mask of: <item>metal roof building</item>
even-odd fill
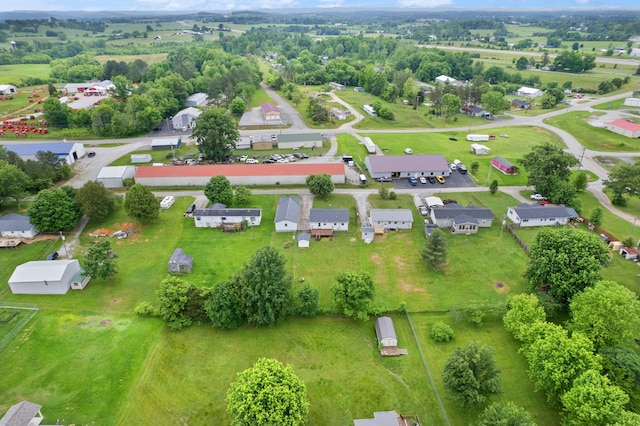
[[[36,160],[36,154],[39,152],[51,152],[61,159],[64,159],[67,164],[71,165],[77,160],[85,155],[84,145],[82,143],[62,142],[49,142],[45,143],[13,144],[8,144],[4,145],[4,148],[15,153],[24,160]]]
[[[9,213],[0,217],[0,236],[7,238],[32,238],[38,234],[39,232],[31,222],[28,216],[15,213]]]
[[[302,133],[298,134],[279,134],[277,138],[278,140],[278,149],[289,149],[305,147],[308,148],[317,148],[322,147],[323,138],[321,133]]]
[[[38,425],[42,422],[43,418],[41,411],[42,406],[28,401],[22,401],[10,407],[5,414],[0,420],[0,426],[33,426]]]
[[[16,267],[9,280],[9,285],[13,294],[65,294],[71,287],[73,282],[83,281],[82,272],[78,260],[46,260],[44,261],[32,261],[24,263]]]
[[[450,170],[447,162],[443,155],[436,154],[430,155],[420,155],[388,156],[378,155],[365,157],[365,164],[372,178],[389,177],[430,176],[449,176]]]
[[[205,93],[194,93],[187,98],[185,102],[185,106],[190,107],[194,107],[207,105],[208,101],[208,95]]]
[[[283,196],[285,197],[280,197],[276,215],[274,220],[276,232],[296,232],[298,227],[298,222],[300,214],[301,204],[301,198],[298,196]]]
[[[378,342],[384,347],[390,346],[395,348],[398,344],[398,340],[393,321],[390,317],[384,316],[377,319],[375,325],[376,334]]]
[[[97,182],[101,182],[105,188],[120,188],[124,187],[124,180],[132,178],[135,176],[135,166],[108,166],[106,167],[102,167],[96,179]]]

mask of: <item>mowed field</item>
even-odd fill
[[[236,373],[250,366],[258,357],[269,356],[291,364],[307,386],[311,403],[309,424],[350,425],[353,419],[372,416],[373,411],[392,410],[419,415],[424,424],[445,424],[420,358],[418,347],[404,315],[394,315],[401,345],[409,350],[409,356],[384,360],[378,354],[372,318],[367,323],[329,315],[304,320],[293,316],[274,328],[243,327],[226,333],[203,324],[173,333],[158,319],[137,317],[131,312],[140,301],[157,302],[155,291],[166,274],[166,262],[175,246],[194,256],[194,272],[184,278],[198,285],[212,286],[236,272],[261,245],[270,244],[282,250],[294,280],[294,291],[301,287],[300,278],[319,289],[322,309],[332,307],[331,287],[338,272],[347,270],[371,272],[376,283],[375,308],[392,312],[405,302],[410,312],[427,312],[446,317],[447,309],[479,304],[500,304],[510,295],[526,290],[521,274],[527,261],[523,251],[497,225],[470,236],[447,236],[450,256],[447,265],[440,273],[429,270],[419,259],[424,240],[420,216],[407,195],[390,202],[372,194],[369,201],[373,207],[411,207],[416,225],[412,231],[390,233],[369,245],[361,242],[353,198],[338,194],[313,204],[317,207],[346,207],[352,211],[350,231],[327,241],[313,242],[309,250],[290,246],[291,234],[275,234],[273,226],[278,195],[254,195],[251,204],[263,208],[262,225],[233,235],[195,227],[193,219],[182,219],[182,213],[193,198],[180,196],[171,210],[161,212],[160,220],[125,240],[111,240],[122,270],[115,279],[104,282],[93,280],[85,290],[60,296],[24,296],[5,293],[3,300],[38,304],[41,310],[0,354],[0,375],[7,386],[0,387],[0,401],[13,401],[22,397],[41,403],[46,417],[80,425],[95,422],[102,424],[144,423],[153,416],[155,425],[230,423],[223,396]],[[506,354],[499,367],[504,370],[505,391],[494,398],[513,401],[528,408],[539,424],[557,424],[556,416],[530,386],[520,386],[525,374],[517,354],[518,344],[504,332],[497,321],[488,328],[477,329],[464,325],[453,325],[461,337],[456,342],[437,349],[425,335],[432,318],[418,321],[418,341],[437,379],[448,356],[474,334],[490,331],[486,336],[498,353]],[[15,265],[29,259],[42,259],[59,241],[0,252],[4,282]],[[485,205],[499,215],[516,201],[504,194],[450,194],[461,202]],[[100,228],[119,229],[129,220],[120,208],[103,223],[90,223],[85,230]],[[444,400],[453,425],[472,423],[477,413],[461,412]],[[93,241],[83,234],[77,256]],[[447,394],[436,378],[440,395]]]

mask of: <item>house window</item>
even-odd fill
[[[225,217],[221,217],[221,220],[224,221],[228,218]]]
[[[201,220],[201,217],[196,217],[196,220],[199,221]]]
[[[524,220],[521,221],[523,222],[528,222],[528,219],[524,219]]]

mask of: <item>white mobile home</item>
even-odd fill
[[[370,137],[364,137],[363,139],[363,143],[369,154],[376,154],[377,150],[376,146]]]
[[[311,231],[320,229],[338,231],[348,231],[349,221],[349,209],[312,208],[310,212],[310,219],[309,217]]]
[[[0,217],[0,236],[7,238],[34,238],[39,232],[31,222],[28,216],[15,213],[9,213]]]
[[[375,110],[371,105],[363,105],[363,109],[368,115],[372,116],[376,116],[378,115]]]
[[[202,209],[194,209],[193,214],[196,227],[208,227],[219,228],[228,225],[238,225],[255,226],[260,225],[262,217],[262,209],[251,209],[229,208],[222,204],[216,204],[208,208]]]
[[[524,203],[516,207],[508,207],[507,217],[515,224],[520,227],[547,226],[551,226],[566,225],[570,219],[577,218],[578,216],[574,209],[566,206],[553,206],[549,205],[543,206],[535,203],[533,204]]]
[[[372,226],[377,229],[384,228],[382,229],[386,230],[412,229],[413,217],[411,210],[407,209],[371,209],[370,214],[370,221]]]

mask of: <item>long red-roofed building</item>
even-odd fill
[[[170,166],[139,166],[136,171],[135,182],[148,186],[204,186],[213,176],[220,175],[226,176],[232,185],[276,185],[305,184],[307,176],[317,174],[329,174],[335,184],[345,183],[345,166],[341,163],[322,164],[306,163],[297,163],[293,164],[242,164],[220,165]]]
[[[605,128],[611,131],[622,135],[631,138],[640,138],[640,124],[633,123],[623,119],[619,119],[605,124]]]

